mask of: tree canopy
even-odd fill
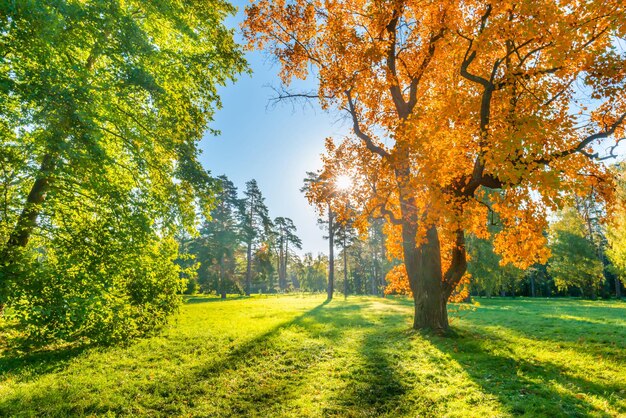
[[[209,210],[216,184],[198,162],[198,144],[220,103],[216,89],[247,68],[241,50],[222,21],[236,9],[223,0],[179,2],[106,1],[4,1],[0,6],[0,184],[3,198],[0,228],[2,262],[0,276],[0,305],[7,304],[19,319],[30,326],[31,337],[71,339],[83,337],[119,340],[152,328],[176,307],[181,283],[176,266],[177,246],[172,236],[182,227],[194,228],[197,210]]]
[[[289,93],[286,87],[284,97],[316,97],[325,109],[344,112],[352,123],[354,133],[337,144],[330,139],[324,165],[329,177],[346,174],[353,176],[352,201],[361,203],[361,220],[376,212],[386,217],[392,227],[388,231],[388,252],[405,263],[402,268],[392,270],[390,278],[406,282],[415,300],[415,327],[446,331],[448,324],[445,303],[466,274],[466,234],[488,237],[486,217],[489,210],[498,214],[503,226],[494,239],[495,249],[505,261],[523,267],[548,258],[545,231],[548,212],[564,206],[577,194],[586,194],[592,186],[604,200],[612,201],[611,175],[599,160],[614,154],[615,139],[621,137],[626,113],[626,55],[615,47],[615,40],[626,36],[626,8],[622,1],[456,1],[423,2],[407,1],[255,1],[248,7],[245,31],[250,46],[264,49],[279,59],[282,80],[287,86],[293,78],[314,77],[319,84],[316,94]],[[483,199],[487,188],[500,190],[487,207]],[[608,140],[608,155],[598,154],[602,140]]]

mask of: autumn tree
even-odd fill
[[[245,293],[249,296],[251,291],[252,278],[253,252],[265,239],[271,233],[272,224],[264,198],[255,179],[246,182],[246,188],[244,192],[245,222],[244,235],[247,248],[246,259]]]
[[[42,343],[50,340],[115,342],[145,333],[164,321],[177,307],[183,285],[177,260],[176,234],[181,228],[194,229],[197,211],[208,211],[214,192],[214,182],[198,160],[198,146],[219,103],[217,89],[246,68],[242,53],[222,21],[236,10],[225,1],[157,2],[131,1],[43,1],[3,1],[0,6],[0,186],[3,200],[0,216],[0,306],[6,303],[25,334]]]
[[[388,253],[404,262],[387,277],[405,282],[415,301],[414,327],[444,332],[448,327],[446,302],[466,273],[465,235],[489,236],[482,196],[488,188],[501,190],[492,206],[504,225],[494,238],[494,246],[504,261],[523,267],[548,258],[545,235],[547,213],[594,187],[603,199],[611,200],[610,176],[598,160],[605,157],[595,151],[601,141],[619,139],[626,116],[626,57],[612,42],[626,34],[625,6],[621,0],[579,2],[527,1],[518,2],[477,0],[420,2],[404,1],[363,2],[351,0],[323,1],[280,1],[256,0],[248,7],[245,33],[250,45],[267,50],[281,61],[281,79],[287,86],[293,78],[316,78],[319,90],[313,94],[288,93],[283,96],[316,97],[325,110],[343,112],[352,123],[353,134],[340,143],[328,147],[324,170],[354,173],[353,200],[361,203],[362,220],[375,212],[384,215],[391,226],[387,231]],[[592,108],[584,106],[593,98]]]

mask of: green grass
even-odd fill
[[[405,299],[350,298],[325,304],[322,296],[246,297],[229,301],[200,297],[191,298],[168,328],[158,336],[123,347],[68,351],[16,357],[6,353],[0,359],[0,416],[146,415],[151,416],[332,416],[349,417],[370,416],[409,417],[424,416],[626,416],[626,302],[508,299],[480,300],[480,307],[453,319],[454,337],[444,338],[410,331],[411,303]]]

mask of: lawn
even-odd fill
[[[6,352],[0,359],[0,416],[108,416],[131,415],[164,416],[338,416],[342,417],[379,416],[399,417],[434,416],[626,416],[626,302],[564,300],[480,299],[480,307],[453,317],[454,336],[445,338],[409,331],[412,311],[410,300],[355,297],[324,303],[323,296],[297,296],[240,298],[226,301],[205,297],[191,297],[163,333],[124,347],[89,349],[39,354],[24,358]]]

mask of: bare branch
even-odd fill
[[[580,142],[574,147],[569,149],[551,154],[548,156],[537,159],[534,162],[541,164],[547,164],[556,159],[564,157],[576,153],[580,153],[591,159],[602,160],[612,158],[611,156],[605,157],[599,157],[598,153],[594,153],[592,154],[585,151],[585,148],[595,141],[597,140],[606,138],[614,134],[617,129],[622,125],[626,119],[626,113],[623,113],[617,120],[603,131],[588,136]],[[621,140],[621,138],[612,150],[611,148],[611,155]]]

